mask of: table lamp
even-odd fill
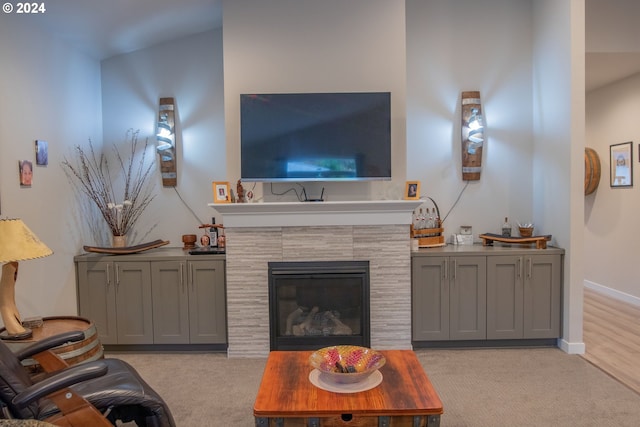
[[[32,336],[32,330],[23,327],[18,310],[15,303],[15,283],[18,271],[18,262],[47,256],[53,254],[52,250],[39,240],[31,230],[19,219],[0,219],[0,263],[3,263],[0,284],[0,312],[5,328],[0,334],[0,339],[11,340],[19,340],[26,339]]]

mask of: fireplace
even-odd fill
[[[331,345],[351,345],[370,346],[369,271],[369,261],[303,261],[299,262],[268,262],[270,350],[293,350],[316,349]]]
[[[411,257],[409,227],[412,212],[424,201],[420,200],[380,200],[376,201],[327,201],[320,203],[279,202],[210,204],[224,218],[226,241],[226,288],[228,357],[266,357],[270,350],[268,263],[275,262],[344,261],[368,260],[369,264],[369,315],[370,347],[380,350],[391,349],[411,349]]]

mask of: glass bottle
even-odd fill
[[[210,241],[210,246],[213,247],[217,247],[218,245],[218,229],[215,227],[210,227],[209,231]],[[215,217],[212,217],[212,222],[210,224],[215,225]]]
[[[412,222],[414,230],[420,229],[419,228],[419,214],[417,210],[415,210],[414,209],[413,214]]]
[[[502,226],[502,236],[505,237],[511,237],[512,228],[511,225],[508,220],[508,217],[505,217],[504,222]]]

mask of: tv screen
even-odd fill
[[[301,93],[279,94],[242,94],[240,99],[241,145],[241,179],[245,181],[326,181],[391,180],[391,131],[390,92],[362,92],[358,93]]]

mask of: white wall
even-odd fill
[[[92,135],[98,145],[101,141],[100,73],[99,63],[68,47],[23,16],[3,14],[0,18],[0,56],[2,63],[0,74],[0,172],[1,217],[19,217],[46,244],[54,251],[54,255],[41,259],[21,262],[16,288],[16,303],[23,317],[77,314],[76,294],[73,258],[80,250],[83,243],[80,237],[82,224],[78,222],[73,205],[74,199],[60,163],[73,145],[83,142]],[[29,188],[20,188],[18,176],[18,160],[31,160],[34,164],[33,185]],[[34,142],[38,138],[49,143],[49,166],[35,166]]]
[[[444,224],[445,233],[458,233],[460,225],[471,225],[475,235],[499,231],[506,216],[513,222],[535,222],[539,233],[548,233],[532,211],[532,107],[532,26],[530,0],[485,0],[481,1],[407,0],[407,105],[407,180],[421,180],[421,193],[435,200],[443,217],[451,210]],[[465,190],[461,169],[461,91],[480,90],[486,125],[481,177],[479,181],[471,181]],[[464,192],[454,208],[454,203],[464,188]],[[429,201],[425,206],[432,207]]]
[[[559,246],[566,250],[565,258],[563,292],[563,336],[560,347],[571,353],[584,353],[582,339],[582,285],[583,233],[580,219],[583,211],[584,143],[584,89],[585,85],[584,66],[584,2],[580,0],[569,0],[561,2],[554,0],[542,0],[533,2],[534,30],[534,187],[534,212],[546,233],[555,235]]]
[[[207,204],[213,201],[211,181],[226,180],[227,176],[223,102],[222,30],[218,29],[105,60],[102,65],[103,121],[105,148],[114,143],[122,147],[127,129],[140,129],[140,139],[148,138],[151,144],[149,149],[156,162],[156,173],[153,178],[156,196],[135,226],[128,243],[133,244],[159,239],[169,240],[172,246],[182,246],[181,235],[186,234],[201,234],[198,224],[210,222],[215,213]],[[158,157],[155,153],[155,137],[160,97],[175,97],[177,112],[177,151],[178,167],[176,188],[162,186],[159,174]]]
[[[601,165],[601,178],[597,191],[585,197],[584,222],[585,285],[617,298],[640,306],[640,288],[634,263],[639,246],[634,237],[637,224],[635,212],[639,207],[637,193],[639,171],[638,161],[634,160],[634,188],[610,188],[610,173],[609,146],[633,140],[633,159],[640,158],[640,134],[636,125],[640,99],[640,74],[636,74],[587,93],[586,98],[586,146],[597,151]],[[586,50],[591,57],[605,58],[612,70],[624,72],[630,64],[637,64],[640,56],[640,45],[636,42],[640,36],[640,27],[636,24],[640,13],[640,3],[633,0],[613,0],[606,2],[595,0],[586,0],[586,23],[587,27]]]
[[[617,53],[622,52],[640,52],[638,41],[640,37],[640,28],[637,23],[640,15],[640,3],[636,0],[608,0],[604,2],[600,0],[584,0],[586,11],[586,26],[587,30],[585,40],[587,52]]]
[[[341,0],[302,0],[294,2],[283,0],[264,2],[252,0],[232,0],[223,2],[225,112],[226,116],[228,180],[235,184],[240,174],[239,139],[239,97],[240,93],[304,92],[391,91],[392,121],[391,125],[393,150],[392,165],[393,182],[357,183],[327,183],[305,184],[309,195],[320,193],[322,186],[326,187],[325,196],[330,200],[382,198],[396,190],[393,198],[399,198],[404,188],[406,163],[405,132],[406,121],[405,106],[406,74],[404,0],[354,0],[346,2]],[[284,198],[271,197],[269,185],[264,184],[266,197],[277,200],[296,200],[292,192]],[[290,184],[273,185],[277,192],[293,187],[300,188]],[[258,198],[263,194],[262,184],[258,184],[255,191]]]
[[[638,212],[640,205],[638,190],[640,176],[638,158],[640,151],[640,131],[637,125],[640,101],[640,73],[631,77],[588,93],[586,105],[586,145],[597,152],[601,162],[601,179],[597,190],[585,198],[584,216],[585,220],[585,279],[599,289],[603,287],[614,296],[640,305],[640,284],[635,264],[640,248],[640,242],[637,238],[638,232]],[[610,160],[609,145],[633,141],[633,188],[610,188]]]

